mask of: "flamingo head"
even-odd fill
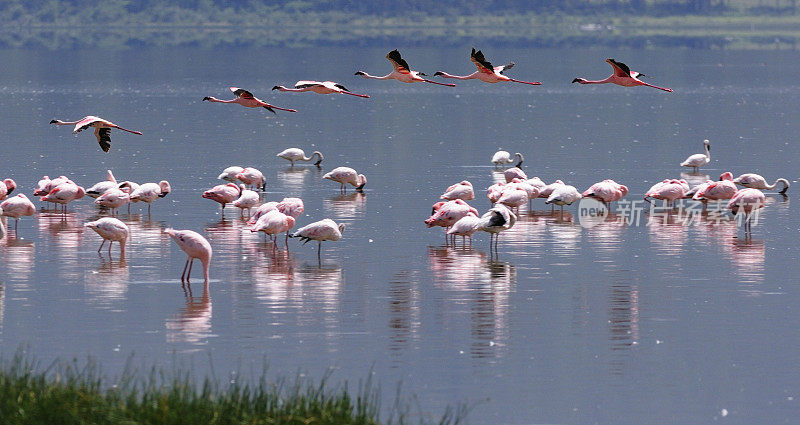
[[[733,174],[730,172],[725,172],[721,174],[719,180],[721,181],[728,180],[733,181]]]
[[[572,81],[572,83],[580,83],[582,84],[586,82],[587,81],[583,78],[574,78]]]
[[[211,97],[209,96],[207,96],[203,98],[202,101],[210,101],[211,99]]]
[[[366,177],[362,174],[359,174],[357,178],[358,180],[358,184],[359,184],[356,188],[356,190],[361,191],[363,191],[363,187],[366,185],[367,181]]]
[[[3,182],[5,185],[7,189],[7,195],[10,194],[16,189],[17,185],[14,180],[9,178],[10,179],[5,179]]]
[[[363,71],[358,71],[353,75],[359,75],[364,76],[367,74]]]
[[[167,195],[171,192],[171,187],[168,181],[164,180],[163,180],[159,182],[160,191],[162,192],[158,195],[161,199]]]
[[[443,76],[444,74],[444,72],[440,71],[436,71],[438,72],[435,72],[433,76],[435,77],[436,76]]]

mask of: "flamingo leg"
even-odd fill
[[[109,258],[111,255],[111,250],[113,242],[112,240],[109,240],[108,250]]]
[[[528,82],[509,78],[509,81],[526,84],[533,85],[540,85],[543,83],[539,82]]]
[[[426,79],[423,79],[424,82],[434,84],[451,87],[456,87],[456,84],[448,83],[442,83]]]
[[[99,253],[101,250],[105,242],[105,239],[103,239],[100,246],[97,251]]]
[[[318,261],[321,265],[321,241],[318,241]]]
[[[189,262],[189,266],[188,271],[186,277],[186,282],[189,282],[190,277],[193,264],[194,258],[191,258]]]
[[[187,269],[189,265],[190,258],[187,255],[187,260],[184,267],[181,277],[181,282],[184,282]]]

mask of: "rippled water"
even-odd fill
[[[797,179],[800,89],[793,77],[797,52],[535,50],[480,47],[496,63],[515,60],[514,78],[544,81],[541,87],[460,82],[456,88],[366,80],[351,75],[360,68],[376,74],[389,71],[385,48],[168,50],[2,52],[7,69],[0,83],[0,112],[4,118],[0,178],[13,177],[28,196],[42,175],[66,175],[88,188],[112,169],[118,179],[145,182],[169,179],[174,192],[153,204],[151,215],[138,204],[120,216],[132,229],[127,261],[96,251],[101,239],[81,226],[101,213],[87,199],[73,203],[66,217],[43,209],[0,242],[0,336],[4,356],[24,345],[40,359],[95,356],[110,375],[122,369],[131,354],[143,364],[189,364],[202,374],[257,370],[266,359],[274,376],[293,376],[299,369],[318,377],[334,366],[334,379],[357,381],[371,374],[383,385],[387,406],[397,384],[416,397],[424,414],[436,415],[459,401],[472,404],[471,423],[706,423],[723,419],[732,423],[791,423],[796,416],[800,376],[797,337],[798,219],[790,197],[770,196],[749,241],[734,221],[704,216],[685,224],[680,217],[643,214],[638,222],[626,222],[624,210],[616,210],[608,221],[589,229],[579,225],[575,205],[555,214],[540,199],[522,210],[516,226],[501,236],[498,254],[490,253],[486,234],[477,235],[471,248],[446,246],[441,229],[426,229],[422,221],[447,186],[468,178],[480,192],[472,204],[482,212],[489,207],[482,190],[503,176],[488,161],[498,148],[525,153],[524,170],[549,182],[559,178],[581,189],[608,177],[628,185],[634,201],[657,180],[681,176],[680,161],[701,150],[704,137],[712,141],[712,162],[694,182],[728,171]],[[320,265],[313,244],[276,250],[248,231],[234,208],[221,215],[217,204],[199,197],[229,165],[256,166],[267,176],[266,200],[302,196],[306,209],[297,226],[328,217],[348,225],[342,241],[324,244]],[[197,266],[191,286],[178,281],[186,256],[160,231],[167,226],[202,231],[214,248],[210,286],[203,286]],[[101,153],[92,135],[47,125],[51,118],[76,119],[90,113],[144,132],[144,137],[114,132],[111,152]],[[603,79],[611,72],[604,59],[613,56],[676,91],[568,84],[574,76]],[[409,64],[430,74],[440,68],[452,73],[473,72],[467,52],[401,47]],[[303,79],[334,79],[373,98],[270,92],[271,86]],[[297,115],[200,102],[206,94],[226,99],[228,85],[242,86],[275,105],[299,109]],[[320,179],[323,173],[339,165],[352,166],[369,177],[365,192],[340,194],[336,184]],[[326,154],[321,170],[304,164],[292,168],[274,154],[291,145]]]

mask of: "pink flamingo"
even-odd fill
[[[784,195],[790,186],[789,181],[783,178],[779,178],[771,185],[768,184],[763,176],[753,173],[747,173],[741,175],[732,181],[736,184],[750,188],[765,190],[773,190],[779,183],[783,186],[779,193]]]
[[[505,180],[508,183],[515,179],[528,180],[526,173],[518,167],[514,167],[507,169],[503,172]]]
[[[684,181],[673,179],[667,179],[654,185],[648,190],[644,196],[645,201],[650,202],[648,198],[652,197],[653,198],[667,201],[667,204],[673,204],[675,200],[682,198],[688,189],[688,184]]]
[[[210,261],[213,253],[211,245],[205,237],[191,230],[175,230],[171,228],[167,228],[163,232],[171,237],[177,244],[188,256],[181,278],[182,282],[188,282],[190,277],[192,264],[195,258],[199,259],[203,266],[205,283],[209,282],[209,273]]]
[[[696,191],[692,198],[694,200],[701,201],[705,204],[708,200],[716,200],[731,199],[737,191],[737,187],[733,181],[732,173],[726,172],[720,176],[720,180],[715,182],[711,182],[705,185]]]
[[[441,195],[440,198],[446,200],[450,200],[461,199],[466,201],[474,199],[474,188],[470,181],[465,180],[449,187],[448,187],[444,194]]]
[[[281,212],[296,219],[304,212],[304,204],[302,199],[294,197],[286,197],[276,205],[276,209]]]
[[[233,203],[233,205],[241,210],[241,216],[243,217],[245,209],[250,216],[250,209],[258,206],[260,201],[260,197],[257,192],[250,190],[242,190],[240,196]]]
[[[618,200],[627,195],[628,191],[627,187],[618,183],[611,179],[607,179],[594,184],[581,194],[584,197],[588,197],[597,199],[607,205]]]
[[[420,77],[426,75],[417,71],[411,71],[409,65],[401,56],[398,50],[396,49],[387,54],[386,57],[392,64],[394,69],[391,73],[384,76],[374,76],[362,71],[357,71],[354,75],[359,75],[365,78],[385,80],[390,79],[394,79],[401,82],[408,83],[423,82],[451,87],[455,87],[455,84],[450,84],[437,82]]]
[[[563,209],[564,205],[570,205],[576,201],[580,200],[582,197],[581,193],[573,186],[569,185],[562,185],[555,188],[548,197],[545,203],[550,204],[560,205],[562,217],[563,217]]]
[[[211,96],[207,96],[203,98],[203,101],[222,103],[235,103],[250,108],[257,108],[262,107],[273,113],[276,113],[274,109],[291,112],[298,112],[294,109],[288,109],[275,106],[255,97],[250,91],[236,87],[230,87],[230,91],[237,97],[231,100],[221,100]]]
[[[241,172],[236,175],[236,178],[247,185],[259,188],[263,191],[265,190],[265,184],[266,180],[262,172],[256,168],[250,167],[246,167]]]
[[[103,239],[98,251],[99,253],[107,239],[109,242],[108,251],[110,256],[113,241],[117,241],[120,245],[120,251],[121,259],[124,260],[125,256],[126,241],[129,235],[129,227],[119,219],[111,217],[104,217],[94,221],[86,223],[85,226],[95,231]]]
[[[202,196],[203,198],[210,199],[221,204],[222,209],[222,213],[224,216],[224,209],[226,204],[234,202],[240,195],[245,185],[238,186],[232,182],[227,184],[214,186],[212,189],[203,192]]]
[[[287,88],[283,86],[275,86],[271,89],[286,92],[305,92],[310,91],[319,94],[326,94],[337,93],[350,95],[365,98],[369,98],[370,96],[363,94],[359,94],[351,92],[344,85],[331,81],[298,81],[293,88]]]
[[[94,203],[101,206],[111,209],[113,214],[114,210],[118,210],[120,207],[130,203],[131,199],[129,194],[119,188],[115,188],[106,191],[96,199]]]
[[[440,204],[438,203],[434,205],[434,210],[429,218],[424,221],[428,228],[435,226],[439,226],[445,228],[449,228],[456,222],[471,212],[477,216],[479,212],[473,207],[472,207],[464,201],[460,199],[449,201]]]
[[[470,211],[469,213],[454,223],[447,232],[447,235],[458,236],[462,236],[462,244],[466,246],[466,237],[469,237],[471,246],[472,242],[472,236],[478,229],[480,220],[476,214]]]
[[[0,200],[3,200],[16,189],[17,185],[13,179],[8,178],[0,182]]]
[[[63,212],[66,213],[68,203],[75,200],[81,199],[85,194],[85,189],[71,181],[67,180],[66,182],[60,184],[53,189],[46,195],[42,197],[42,201],[57,203],[63,205]]]
[[[501,204],[506,206],[513,211],[528,201],[528,195],[526,191],[520,187],[510,184],[508,184],[498,200],[496,204]]]
[[[218,177],[218,179],[225,180],[231,182],[236,182],[239,180],[235,177],[245,169],[242,167],[236,166],[232,166],[224,169],[222,173]]]
[[[257,222],[260,217],[272,210],[276,210],[279,202],[271,201],[260,205],[256,210],[251,216],[247,223],[252,226]]]
[[[323,176],[323,179],[332,180],[341,184],[340,191],[346,192],[346,184],[351,184],[358,191],[362,191],[367,181],[366,177],[362,174],[358,174],[353,168],[347,167],[337,167]]]
[[[614,71],[612,75],[605,79],[597,81],[591,80],[587,80],[583,78],[575,78],[571,83],[590,84],[600,84],[611,83],[626,87],[641,86],[646,86],[669,92],[673,92],[673,90],[669,88],[660,87],[646,83],[638,78],[645,75],[634,71],[633,71],[626,65],[613,59],[607,59],[606,61],[611,65]]]
[[[533,199],[537,198],[540,192],[540,188],[529,183],[529,180],[525,180],[517,178],[515,178],[505,186],[509,187],[521,189],[525,191],[527,195],[528,200],[530,201]]]
[[[302,161],[306,162],[312,160],[316,155],[319,159],[313,164],[317,167],[323,161],[324,157],[320,151],[314,151],[310,157],[306,157],[305,153],[302,149],[298,148],[287,148],[275,156],[280,157],[290,161],[293,168],[296,161]]]
[[[118,183],[111,170],[107,170],[107,180],[99,182],[95,184],[86,190],[86,195],[93,198],[97,198],[102,195],[105,191],[118,188]]]
[[[136,202],[141,201],[147,203],[148,207],[148,216],[150,212],[151,203],[157,199],[166,197],[171,191],[171,186],[169,182],[165,180],[163,180],[158,183],[146,183],[142,184],[130,194],[130,198],[131,202]]]
[[[11,217],[15,219],[15,231],[16,233],[19,218],[23,216],[32,216],[35,212],[35,205],[23,194],[19,194],[7,199],[0,203],[0,215],[7,217]]]
[[[490,252],[496,252],[499,242],[499,236],[500,232],[507,230],[514,226],[517,219],[516,215],[504,205],[498,204],[485,213],[479,220],[477,226],[479,230],[490,233]]]
[[[749,188],[745,188],[736,192],[727,205],[727,208],[732,211],[733,214],[737,215],[740,211],[747,215],[745,222],[745,233],[749,234],[751,230],[752,213],[763,207],[765,204],[765,195],[759,189]]]
[[[261,216],[258,220],[249,230],[254,233],[260,231],[264,232],[267,235],[275,242],[275,246],[277,246],[277,240],[276,235],[283,232],[286,232],[286,236],[285,240],[287,249],[288,249],[288,243],[289,231],[294,227],[296,220],[292,217],[285,214],[277,210],[273,210]]]
[[[452,75],[442,71],[435,72],[434,76],[440,76],[444,78],[461,79],[459,80],[477,79],[486,83],[513,82],[522,83],[532,85],[541,85],[541,82],[530,82],[518,80],[503,75],[504,71],[512,68],[515,65],[513,61],[506,65],[498,66],[493,66],[490,62],[486,60],[483,54],[479,49],[477,52],[473,46],[471,53],[470,58],[479,70],[467,76],[462,76]]]
[[[129,130],[119,126],[109,121],[96,116],[86,116],[80,120],[68,122],[55,119],[51,120],[50,124],[63,125],[75,125],[73,132],[75,134],[90,127],[95,127],[95,136],[102,150],[107,153],[109,152],[111,145],[110,133],[112,128],[119,129],[133,134],[142,135],[140,131]]]
[[[36,188],[33,193],[34,196],[45,196],[51,191],[59,185],[70,180],[67,177],[63,175],[51,180],[48,176],[44,176],[38,183]]]
[[[293,238],[298,237],[304,244],[311,240],[314,240],[318,242],[318,260],[321,261],[321,245],[322,241],[336,241],[340,240],[345,229],[345,224],[338,224],[328,218],[309,224],[299,229],[288,236]]]

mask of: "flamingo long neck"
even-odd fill
[[[54,124],[59,125],[76,125],[76,124],[81,121],[67,121],[55,120]]]
[[[362,71],[361,76],[365,78],[374,79],[385,80],[390,79],[394,79],[394,77],[393,73],[388,74],[384,76],[375,76]]]
[[[475,73],[469,75],[463,76],[454,75],[443,72],[440,71],[438,75],[444,78],[447,78],[463,80],[476,79],[478,76],[479,72],[475,72]]]
[[[207,100],[210,102],[223,103],[239,103],[238,100],[240,99],[224,100],[220,99],[210,96],[209,96]]]
[[[142,132],[126,129],[117,125],[112,124],[111,127],[124,131],[135,134],[140,135],[142,135]]]
[[[704,144],[704,147],[705,153],[709,161],[711,160],[710,153],[710,145],[708,144]]]
[[[767,185],[766,188],[770,190],[775,188],[778,184],[782,184],[783,186],[782,191],[781,189],[780,193],[784,193],[788,190],[789,186],[789,181],[783,178],[779,178],[771,185]]]
[[[209,274],[210,258],[200,258],[201,262],[203,266],[204,279],[206,284],[209,282]]]
[[[600,84],[613,83],[614,76],[612,75],[605,79],[601,80],[589,80],[583,79],[578,83],[583,84]]]

